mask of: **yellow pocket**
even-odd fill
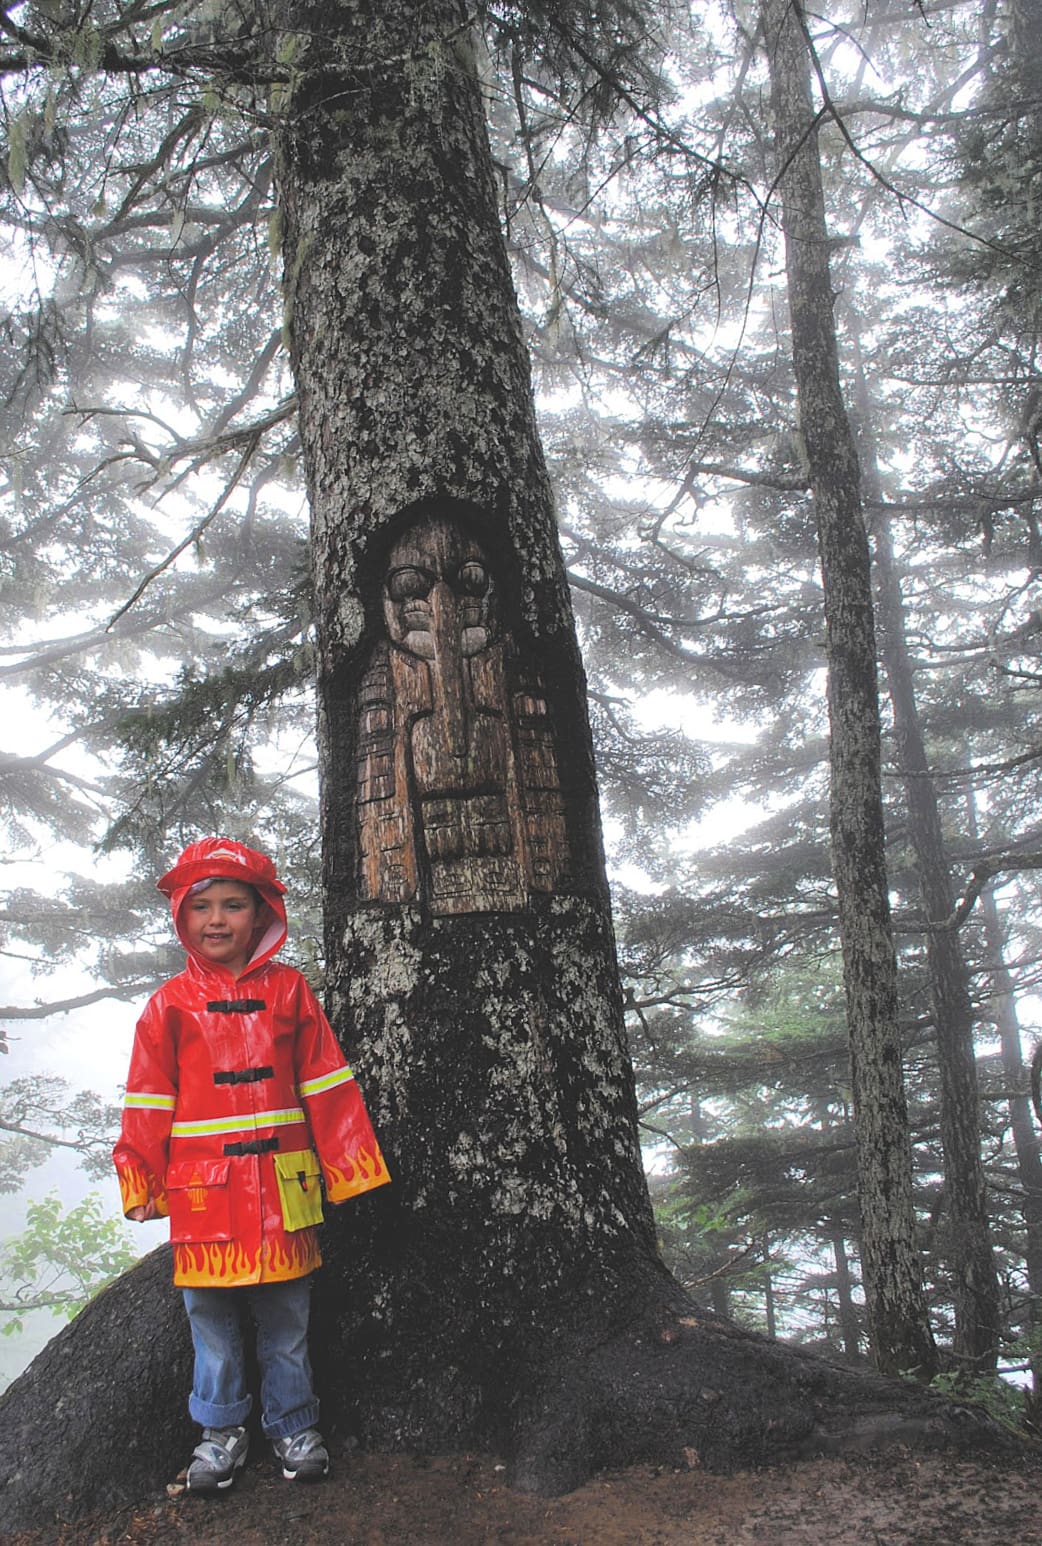
[[[274,1160],[284,1226],[289,1232],[321,1223],[323,1215],[320,1166],[315,1151],[275,1152]]]
[[[168,1168],[166,1181],[169,1203],[172,1240],[176,1242],[199,1243],[230,1240],[232,1236],[229,1182],[229,1159],[176,1161]]]

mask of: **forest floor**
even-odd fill
[[[1042,1456],[965,1458],[897,1449],[722,1476],[643,1465],[600,1475],[575,1492],[549,1500],[511,1490],[494,1458],[470,1455],[425,1458],[379,1455],[336,1455],[330,1478],[314,1485],[285,1482],[268,1455],[251,1458],[233,1490],[215,1501],[189,1496],[175,1486],[130,1510],[56,1530],[17,1535],[4,1546],[233,1546],[754,1546],[1042,1546]]]

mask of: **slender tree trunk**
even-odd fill
[[[771,1238],[765,1234],[762,1239],[761,1246],[763,1257],[764,1307],[766,1334],[772,1339],[777,1339],[777,1322],[773,1275],[771,1259]]]
[[[859,1171],[863,1271],[874,1355],[883,1370],[916,1369],[927,1378],[936,1366],[922,1290],[911,1188],[911,1166],[899,1031],[896,961],[890,919],[880,783],[880,731],[868,543],[861,511],[857,455],[840,388],[824,203],[814,112],[810,101],[808,48],[801,13],[789,0],[764,0],[762,14],[770,77],[800,425],[814,501],[825,604],[830,742],[832,852],[842,941]]]
[[[1042,1312],[1042,1151],[1033,1122],[1028,1087],[1028,1070],[1023,1058],[1021,1035],[1012,978],[1004,960],[1005,934],[992,889],[988,888],[982,893],[980,904],[989,959],[993,964],[990,971],[993,987],[991,1015],[1000,1039],[1003,1072],[1007,1088],[1011,1129],[1020,1178],[1024,1193],[1024,1215],[1029,1237],[1025,1255],[1032,1293],[1037,1296]]]
[[[852,1362],[860,1361],[861,1328],[853,1298],[852,1283],[844,1232],[841,1224],[836,1224],[830,1232],[835,1264],[839,1326],[846,1357]]]
[[[711,1306],[714,1313],[723,1321],[729,1321],[732,1317],[730,1298],[730,1285],[726,1267],[729,1251],[725,1248],[713,1252],[708,1285]],[[697,1094],[692,1090],[689,1103],[690,1131],[693,1144],[701,1144],[709,1141],[710,1125]]]
[[[1024,1197],[1023,1208],[1026,1230],[1025,1261],[1032,1298],[1032,1326],[1037,1330],[1042,1323],[1042,1166],[1038,1136],[1032,1120],[1013,983],[1004,961],[1005,933],[991,888],[980,897],[988,953],[993,963],[993,1016],[1000,1036],[1003,1065],[1008,1086],[1011,1125]],[[1007,51],[1013,79],[1012,117],[1019,121],[1023,134],[1017,146],[1017,168],[1024,188],[1018,201],[1025,211],[1036,211],[1042,186],[1042,106],[1038,87],[1042,74],[1042,0],[1011,0],[1008,12]],[[1038,367],[1039,307],[1038,286],[1029,281],[1022,290],[1016,313],[1022,351],[1033,358],[1034,369],[1026,378],[1020,426],[1032,464],[1035,485],[1042,483]],[[1024,508],[1029,533],[1028,556],[1035,566],[1042,562],[1042,544],[1036,510]],[[1035,1425],[1042,1423],[1042,1355],[1032,1358]],[[1032,221],[1033,249],[1018,244],[1020,264],[1038,265],[1038,220]],[[976,813],[971,800],[969,814],[974,825]]]
[[[980,1121],[972,1007],[959,938],[944,922],[952,914],[954,899],[937,801],[919,721],[903,623],[903,611],[889,534],[881,522],[876,537],[884,659],[894,714],[895,756],[905,789],[911,839],[927,929],[926,948],[938,1062],[940,1123],[948,1226],[944,1250],[953,1286],[955,1321],[954,1355],[970,1367],[994,1368],[998,1348],[999,1310],[997,1280],[989,1233],[985,1180],[980,1151]]]
[[[939,805],[922,732],[905,627],[904,606],[891,537],[885,518],[874,524],[874,539],[881,649],[893,711],[895,761],[902,780],[926,930],[926,949],[938,1066],[940,1126],[948,1223],[943,1250],[952,1283],[955,1331],[953,1353],[960,1365],[971,1370],[993,1369],[997,1360],[999,1331],[998,1284],[989,1231],[986,1187],[980,1148],[980,1120],[973,1009],[959,935],[944,924],[954,909],[954,896]],[[862,468],[870,498],[878,503],[881,493],[871,441],[871,407],[859,358],[857,392],[865,455]]]
[[[1024,1262],[1031,1302],[1028,1321],[1037,1343],[1042,1327],[1042,1152],[1033,1122],[1028,1088],[1029,1074],[1024,1062],[1012,980],[1004,961],[1005,935],[991,888],[983,892],[980,903],[989,958],[994,962],[991,972],[993,991],[990,1011],[1000,1038],[1001,1055],[1017,1169],[1022,1189],[1021,1209],[1025,1227]],[[1042,1349],[1031,1354],[1033,1412],[1036,1425],[1042,1420]]]
[[[980,905],[991,983],[990,1014],[999,1038],[1014,1149],[1023,1196],[1021,1205],[1025,1228],[1024,1259],[1031,1303],[1028,1323],[1036,1336],[1042,1328],[1042,1151],[1032,1115],[1029,1087],[1029,1069],[1025,1066],[1014,983],[1006,962],[1006,934],[992,888],[988,888],[981,894]],[[1031,1357],[1033,1413],[1037,1425],[1042,1417],[1042,1351]],[[976,807],[971,793],[966,802],[972,835],[977,836]]]
[[[1031,132],[1033,148],[1042,154],[1042,115],[1038,103],[1038,82],[1042,73],[1042,3],[1038,0],[1011,0],[1009,7],[1009,27],[1010,57],[1018,93],[1020,112],[1027,121]]]

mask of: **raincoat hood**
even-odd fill
[[[157,883],[158,889],[170,899],[174,926],[178,938],[192,959],[209,971],[216,969],[188,945],[182,926],[182,911],[192,888],[201,881],[221,879],[236,881],[253,886],[263,901],[258,919],[261,931],[246,970],[251,972],[270,960],[280,949],[288,934],[284,900],[285,886],[279,881],[272,861],[265,855],[234,840],[220,837],[207,837],[191,844],[183,851],[176,863]]]

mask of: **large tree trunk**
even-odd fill
[[[868,542],[861,510],[858,459],[840,385],[828,252],[828,238],[815,119],[809,93],[809,57],[801,10],[790,0],[764,0],[762,14],[769,67],[800,425],[815,510],[825,606],[830,747],[832,849],[842,943],[858,1161],[862,1265],[874,1358],[884,1370],[917,1369],[927,1377],[936,1365],[922,1291],[911,1189],[911,1166],[898,1021],[897,972],[890,917],[880,781],[880,732]]]
[[[518,1485],[564,1491],[601,1466],[648,1460],[723,1469],[884,1438],[921,1443],[999,1438],[996,1428],[911,1385],[857,1375],[716,1321],[691,1305],[658,1263],[636,1139],[635,1113],[597,831],[581,677],[533,422],[524,352],[497,222],[492,173],[462,8],[452,1],[282,8],[282,27],[297,40],[293,96],[279,140],[289,311],[315,520],[331,1004],[379,1126],[394,1184],[336,1213],[326,1228],[312,1343],[327,1429],[375,1444],[441,1451],[464,1445],[499,1450]],[[0,1527],[13,1528],[140,1497],[167,1480],[188,1455],[186,1334],[164,1249],[117,1283],[46,1348],[0,1403]]]
[[[565,1321],[610,1326],[635,1313],[659,1269],[640,1153],[599,831],[584,687],[546,474],[538,445],[527,362],[499,222],[484,118],[462,6],[443,2],[424,6],[342,7],[337,39],[330,38],[327,6],[286,8],[303,41],[294,61],[297,85],[278,147],[288,309],[312,512],[319,671],[328,987],[332,1017],[352,1047],[395,1180],[391,1194],[366,1215],[364,1272],[350,1272],[359,1248],[358,1218],[335,1220],[337,1265],[351,1275],[357,1325],[337,1284],[328,1307],[351,1414],[369,1440],[430,1443],[438,1432],[466,1441],[473,1423],[503,1425],[523,1385],[516,1367],[539,1359]],[[474,565],[468,619],[456,571]],[[397,606],[394,589],[423,590]]]

